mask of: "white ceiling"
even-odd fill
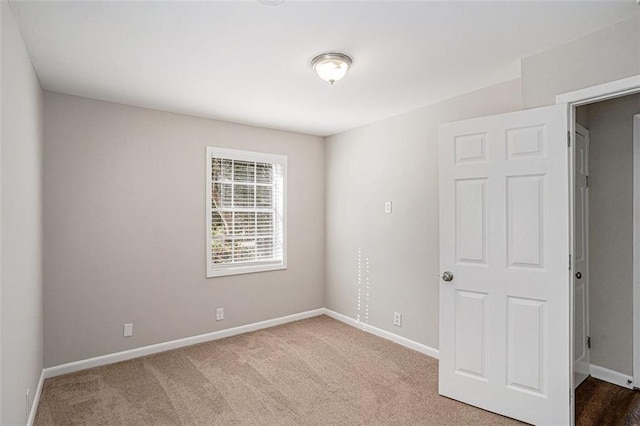
[[[16,16],[43,89],[114,102],[324,136],[340,132],[469,91],[520,76],[519,59],[640,14],[636,1],[440,2],[363,1],[343,2],[286,0],[279,6],[267,6],[254,1],[198,2],[176,1],[135,2],[105,1],[40,2],[12,0],[10,4]],[[355,63],[346,78],[332,86],[317,78],[309,64],[314,55],[328,51],[339,51],[351,55]]]

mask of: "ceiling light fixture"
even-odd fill
[[[352,64],[352,60],[348,55],[341,53],[324,53],[313,58],[311,65],[320,78],[328,82],[332,85],[337,81],[343,78]]]
[[[257,2],[263,5],[270,6],[276,6],[282,4],[284,0],[257,0]]]

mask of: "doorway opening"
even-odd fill
[[[575,106],[571,125],[573,151],[573,239],[572,262],[573,322],[573,366],[575,397],[575,420],[577,425],[596,424],[623,424],[640,420],[640,392],[633,392],[640,384],[640,93],[632,93]]]

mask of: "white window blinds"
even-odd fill
[[[208,147],[207,152],[207,206],[208,210],[207,221],[208,233],[207,256],[209,277],[286,268],[285,184],[286,176],[286,157],[276,155]]]

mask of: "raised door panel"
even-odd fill
[[[454,366],[455,372],[476,379],[486,381],[487,344],[486,339],[486,323],[487,319],[486,304],[487,294],[467,291],[456,291],[455,322],[455,361]]]
[[[530,157],[540,157],[545,155],[546,135],[546,126],[533,126],[529,127],[509,129],[506,131],[507,153],[507,158]]]
[[[587,355],[586,351],[587,347],[586,338],[586,315],[587,309],[586,286],[584,283],[579,283],[575,286],[574,293],[574,322],[575,326],[574,341],[574,347],[576,364],[585,359]]]
[[[543,268],[544,264],[544,255],[543,251],[544,243],[544,175],[529,175],[527,176],[513,176],[507,177],[507,209],[508,249],[507,254],[509,267]]]
[[[546,355],[547,328],[545,316],[545,301],[513,297],[508,297],[507,322],[508,333],[507,340],[507,385],[515,390],[529,393],[537,396],[546,397],[545,390],[546,375],[544,359]]]
[[[455,247],[457,263],[466,263],[482,265],[487,264],[487,219],[488,213],[487,208],[486,191],[487,179],[462,179],[456,180],[455,191],[455,235],[456,242]]]
[[[454,141],[455,163],[458,164],[481,162],[486,160],[486,133],[479,133],[481,134],[462,135],[456,137]]]

